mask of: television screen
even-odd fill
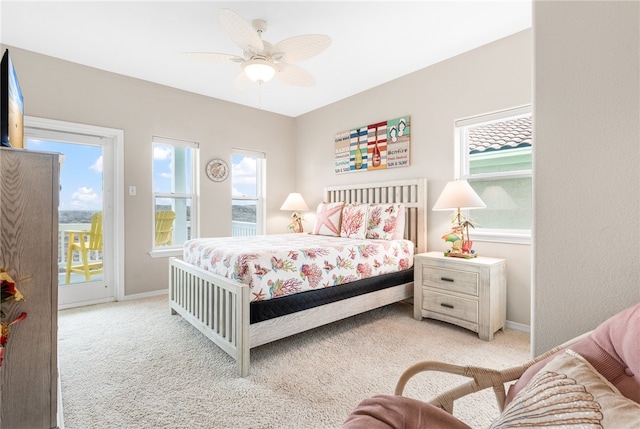
[[[1,64],[0,101],[0,146],[23,148],[24,130],[24,123],[23,125],[24,111],[23,98],[16,74],[8,49],[4,53]]]

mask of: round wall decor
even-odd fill
[[[220,159],[213,159],[206,165],[206,173],[209,179],[216,182],[220,182],[225,180],[229,174],[229,169],[228,165],[224,160]]]

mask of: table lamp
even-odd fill
[[[291,217],[293,222],[287,227],[296,233],[302,233],[303,229],[302,222],[303,218],[299,212],[308,210],[308,207],[301,194],[299,193],[290,193],[282,205],[280,209],[285,210],[293,211]]]
[[[452,248],[444,254],[450,256],[469,258],[478,256],[472,249],[472,242],[469,236],[469,226],[475,226],[461,211],[463,209],[472,209],[485,208],[486,206],[479,196],[467,182],[462,180],[456,180],[447,183],[444,189],[433,207],[433,210],[457,210],[452,219],[453,226],[450,232],[444,234],[443,239],[452,243]]]

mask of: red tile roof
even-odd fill
[[[469,131],[469,152],[470,154],[532,146],[532,133],[531,116],[528,116],[520,118],[486,124],[474,128]]]

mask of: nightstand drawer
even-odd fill
[[[474,323],[478,323],[478,302],[475,300],[462,298],[430,291],[430,290],[423,288],[423,295],[422,308],[440,314]]]
[[[478,274],[475,272],[471,272],[434,267],[423,265],[422,270],[422,286],[427,286],[439,288],[449,291],[478,296]]]

